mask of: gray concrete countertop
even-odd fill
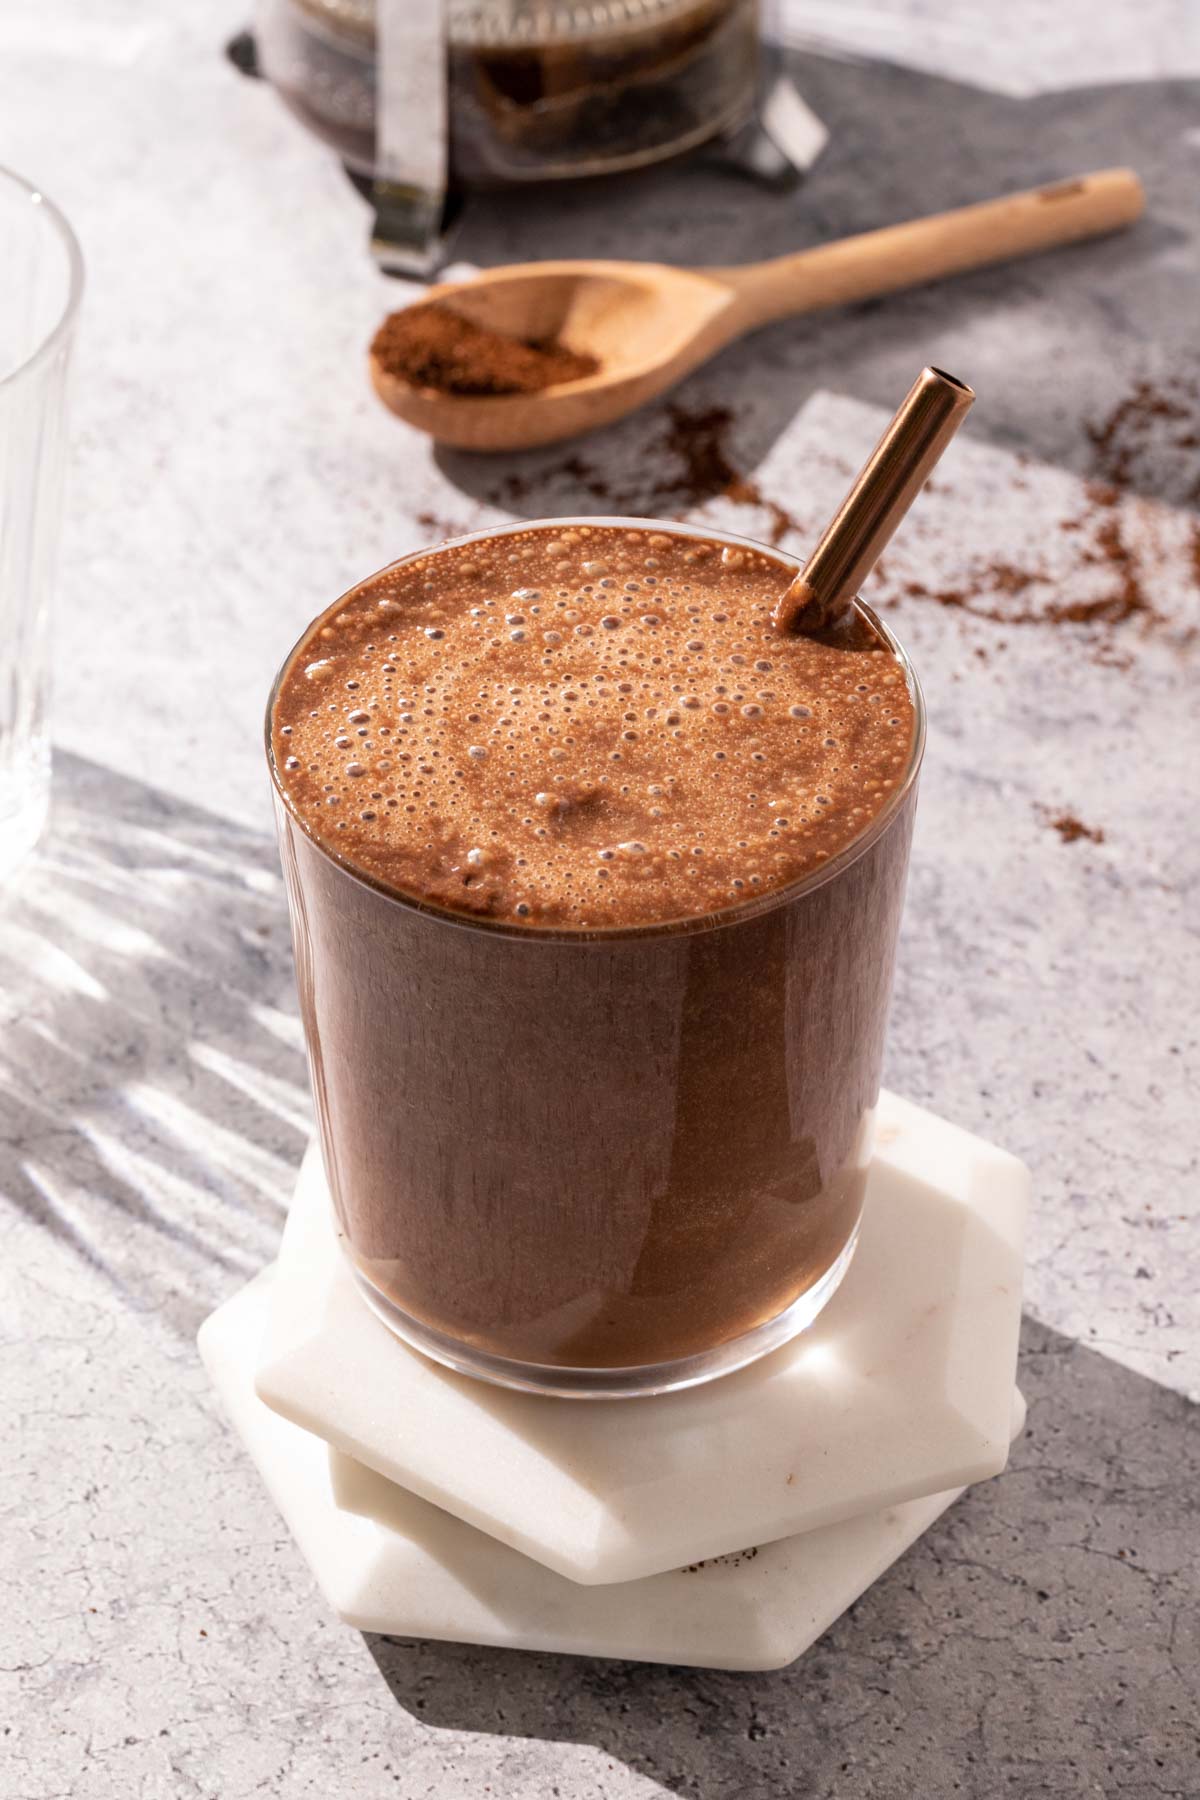
[[[673,397],[764,500],[735,504],[687,476],[664,405],[580,446],[497,462],[437,454],[376,405],[361,374],[364,341],[404,290],[369,267],[363,206],[332,159],[221,53],[246,16],[236,0],[147,9],[135,0],[11,0],[0,20],[0,160],[41,181],[78,226],[89,268],[74,413],[75,452],[60,595],[55,823],[34,860],[0,899],[0,1511],[0,1794],[7,1800],[344,1795],[908,1800],[908,1796],[1191,1796],[1200,1791],[1200,1595],[1197,1591],[1200,1228],[1196,1216],[1196,628],[1200,621],[1200,208],[1200,25],[1186,0],[1095,8],[1015,0],[989,34],[951,4],[789,5],[793,68],[833,139],[807,186],[781,199],[703,165],[577,196],[473,204],[454,248],[468,262],[594,252],[715,263],[761,256],[1090,167],[1131,162],[1149,188],[1148,217],[1124,237],[765,333],[731,350]],[[876,590],[921,669],[933,717],[886,1073],[889,1085],[1025,1156],[1036,1176],[1023,1373],[1030,1427],[1004,1477],[966,1497],[791,1670],[753,1678],[358,1637],[334,1624],[206,1385],[193,1348],[197,1323],[271,1256],[311,1119],[259,735],[264,696],[280,658],[311,614],[352,580],[431,537],[516,515],[621,509],[708,517],[800,548],[924,360],[971,380],[980,404]],[[1091,624],[1052,615],[1078,599],[1099,604]]]

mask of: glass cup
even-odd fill
[[[924,730],[923,701],[912,669],[890,632],[862,607],[902,665],[916,712],[912,756],[885,807],[844,851],[792,885],[703,917],[630,928],[540,929],[453,914],[357,872],[304,830],[271,763],[303,1018],[325,1165],[343,1245],[363,1296],[393,1331],[427,1355],[470,1375],[533,1392],[592,1398],[657,1393],[711,1379],[777,1348],[808,1326],[838,1287],[853,1254],[863,1204]],[[654,530],[740,546],[748,540],[664,522],[594,518],[573,522]],[[456,542],[530,530],[528,522]]]
[[[36,843],[47,816],[50,785],[50,749],[47,719],[49,668],[49,615],[59,537],[65,452],[64,421],[67,371],[83,279],[83,264],[78,244],[64,217],[37,189],[13,173],[0,169],[0,468],[0,880],[12,872]]]

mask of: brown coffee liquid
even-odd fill
[[[914,710],[900,663],[861,615],[820,638],[778,634],[769,616],[792,571],[767,553],[652,530],[588,525],[537,527],[432,552],[372,578],[315,622],[290,661],[275,700],[271,735],[278,777],[309,833],[355,867],[405,894],[461,913],[524,925],[576,929],[643,925],[708,915],[800,880],[857,838],[903,781],[912,749]]]
[[[863,618],[821,639],[779,637],[768,616],[791,571],[768,555],[654,528],[535,527],[428,554],[368,581],[315,623],[285,669],[271,719],[281,841],[318,1119],[339,1225],[360,1279],[415,1341],[527,1364],[608,1370],[686,1359],[766,1326],[823,1280],[851,1241],[862,1207],[915,794],[908,776],[915,716],[901,666]],[[820,883],[801,881],[864,831],[899,787],[904,791],[873,839]],[[674,931],[594,931],[672,921]]]

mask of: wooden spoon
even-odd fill
[[[422,304],[441,302],[481,326],[527,341],[557,341],[599,360],[596,374],[529,394],[471,397],[412,387],[371,360],[371,379],[382,400],[399,416],[448,446],[489,451],[522,449],[560,440],[612,422],[657,396],[737,337],[772,321],[879,295],[1115,230],[1134,221],[1144,209],[1144,190],[1133,171],[1114,168],[826,244],[766,262],[733,268],[690,271],[651,263],[587,260],[530,263],[484,272],[466,282],[433,287]]]

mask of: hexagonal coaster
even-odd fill
[[[997,1473],[1006,1462],[1017,1344],[1028,1173],[1013,1157],[909,1104],[884,1095],[859,1247],[842,1286],[808,1333],[766,1359],[708,1385],[650,1398],[580,1402],[537,1397],[488,1385],[437,1365],[392,1336],[365,1304],[338,1246],[319,1158],[311,1151],[302,1170],[284,1240],[256,1390],[268,1406],[379,1473],[574,1581],[592,1584],[632,1580],[975,1482]]]
[[[201,1354],[224,1405],[330,1605],[345,1622],[360,1629],[497,1646],[745,1670],[781,1668],[805,1650],[958,1496],[946,1491],[809,1533],[638,1581],[588,1587],[569,1581],[390,1482],[269,1410],[254,1394],[254,1363],[269,1308],[273,1271],[267,1270],[210,1318],[200,1332]],[[1009,1393],[1014,1435],[1025,1417],[1021,1396]]]

